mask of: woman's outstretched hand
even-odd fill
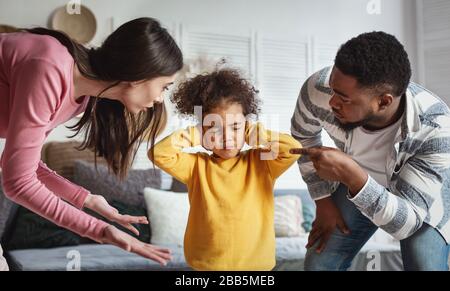
[[[169,249],[157,247],[153,245],[142,242],[135,238],[122,231],[111,225],[108,225],[104,231],[103,236],[100,240],[101,243],[111,244],[121,248],[127,251],[155,261],[159,263],[164,266],[172,259],[171,254]]]
[[[105,198],[103,196],[97,195],[89,194],[85,202],[84,207],[90,209],[105,218],[112,222],[116,222],[132,232],[137,235],[139,235],[139,231],[131,224],[149,224],[147,217],[143,216],[138,217],[134,216],[120,214],[117,209],[109,205]]]
[[[165,266],[171,259],[170,249],[161,248],[142,242],[128,234],[118,229],[112,225],[109,225],[104,231],[103,236],[99,239],[101,243],[114,245],[127,251],[155,261]],[[104,196],[89,194],[85,202],[84,207],[92,210],[112,222],[116,222],[137,235],[139,235],[139,231],[131,224],[149,224],[148,219],[144,216],[139,217],[120,214],[117,209],[109,205]]]

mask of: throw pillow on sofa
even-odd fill
[[[150,225],[152,232],[151,243],[158,245],[174,245],[183,246],[184,242],[184,235],[187,225],[189,210],[189,202],[187,193],[178,193],[150,188],[145,188],[144,193]]]
[[[75,141],[69,141],[65,142],[49,142],[44,145],[41,153],[42,159],[47,165],[51,169],[63,177],[73,181],[74,177],[74,166],[76,161],[81,160],[88,162],[94,163],[95,157],[94,153],[87,149],[82,151],[76,150],[82,143]],[[97,157],[97,164],[106,164],[106,162],[103,158]]]
[[[274,221],[275,231],[276,237],[296,237],[306,234],[302,226],[303,221],[302,208],[301,201],[299,197],[294,195],[285,195],[283,196],[278,196],[274,198],[275,207],[274,212]]]
[[[6,250],[38,248],[50,248],[54,247],[78,245],[80,244],[80,236],[70,231],[60,227],[25,208],[21,206],[19,206],[8,237],[3,243]]]
[[[139,206],[128,205],[122,202],[118,201],[113,201],[109,204],[118,210],[120,214],[135,216],[143,216],[147,217],[148,215],[144,204]],[[133,224],[134,227],[139,231],[139,235],[134,234],[133,232],[118,224],[114,222],[113,223],[109,222],[110,223],[119,229],[138,239],[143,242],[149,243],[151,239],[151,229],[149,225],[143,224]],[[105,220],[100,215],[88,209],[83,210],[92,216]],[[86,238],[82,238],[80,243],[83,244],[92,243],[96,243]]]
[[[8,239],[4,243],[5,249],[9,250],[22,249],[49,248],[69,246],[84,244],[88,244],[97,243],[89,239],[79,236],[79,235],[57,225],[52,222],[25,208],[20,206],[15,217]],[[122,214],[126,214],[136,216],[146,216],[147,214],[144,206],[139,207],[126,205],[120,202],[114,201],[110,204]],[[137,224],[133,225],[139,230],[139,237],[127,229],[116,223],[111,224],[142,241],[148,243],[151,235],[149,225]],[[88,210],[86,212],[100,219],[99,215]]]
[[[303,221],[302,226],[306,233],[310,232],[312,228],[313,220],[314,222],[316,209],[315,203],[310,196],[307,189],[275,189],[274,193],[275,197],[279,197],[287,195],[294,195],[299,197],[301,201],[302,207],[301,215],[303,216]]]
[[[170,190],[170,191],[175,192],[188,192],[187,186],[186,185],[175,178],[173,178],[172,183]]]
[[[121,181],[111,173],[109,172],[107,167],[103,165],[97,165],[97,170],[93,163],[82,161],[76,161],[74,168],[74,182],[78,185],[83,187],[91,192],[91,193],[104,196],[108,202],[115,201],[121,202],[127,205],[139,207],[145,205],[144,197],[142,192],[145,187],[160,188],[161,186],[161,174],[160,170],[154,169],[136,169],[130,170],[128,175],[124,181]]]

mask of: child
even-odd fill
[[[261,124],[251,124],[246,121],[246,116],[258,113],[258,101],[255,90],[249,82],[243,79],[237,71],[230,69],[221,69],[207,75],[200,75],[182,84],[172,98],[177,110],[184,115],[194,115],[194,106],[201,106],[202,125],[177,131],[157,144],[149,153],[149,158],[160,168],[187,185],[189,193],[190,211],[184,242],[185,256],[189,265],[196,270],[271,270],[275,265],[274,199],[273,192],[275,180],[300,157],[289,153],[290,148],[299,148],[300,144],[288,134],[279,134],[263,129]],[[189,154],[182,149],[201,145],[213,154],[201,153]],[[245,141],[253,148],[246,151],[241,151]]]

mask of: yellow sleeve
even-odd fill
[[[158,167],[185,184],[187,184],[190,179],[197,160],[197,155],[188,153],[181,151],[185,148],[200,145],[200,134],[196,127],[189,127],[186,129],[178,130],[162,140],[154,146],[154,156],[152,160],[151,150],[149,150],[148,155],[149,159]]]
[[[256,123],[248,126],[246,130],[246,142],[254,149],[259,149],[260,159],[266,162],[270,173],[273,179],[277,178],[291,166],[296,161],[300,158],[300,155],[292,154],[289,151],[294,148],[300,148],[303,146],[290,135],[268,130],[260,123]]]

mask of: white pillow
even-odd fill
[[[275,231],[276,237],[296,237],[301,236],[306,234],[302,226],[303,221],[302,206],[301,201],[299,197],[294,195],[285,195],[281,196],[275,196],[274,223],[275,227]]]
[[[144,188],[144,194],[151,230],[151,244],[162,245],[175,244],[179,246],[183,246],[185,229],[187,225],[189,210],[190,207],[187,193],[178,193],[150,188]]]

